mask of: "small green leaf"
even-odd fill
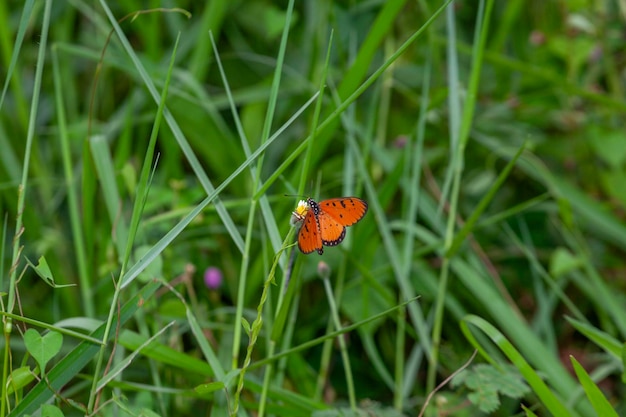
[[[23,366],[12,371],[6,384],[7,388],[7,394],[11,394],[14,392],[19,391],[29,384],[35,380],[36,372],[32,370],[27,366]]]
[[[31,328],[27,330],[24,336],[24,342],[28,351],[38,363],[40,370],[43,376],[47,364],[61,349],[63,338],[62,334],[54,331],[49,332],[42,337],[36,330]]]
[[[225,388],[225,384],[220,381],[216,381],[218,382],[213,382],[199,385],[194,388],[195,392],[202,395],[209,394],[215,391],[220,390]]]
[[[476,391],[468,395],[468,399],[474,404],[479,407],[480,410],[486,413],[490,413],[496,411],[500,405],[499,397],[497,391],[493,390],[482,390],[480,391]]]
[[[66,287],[75,286],[75,284],[63,284],[65,285],[56,284],[51,270],[50,269],[44,256],[41,256],[38,261],[38,264],[35,266],[30,260],[26,259],[27,262],[40,277],[49,285],[54,288],[62,288]]]
[[[512,366],[503,366],[499,368],[486,364],[479,364],[465,370],[454,377],[452,381],[452,386],[457,386],[463,384],[473,392],[468,395],[468,399],[482,411],[488,413],[495,411],[500,405],[499,394],[505,395],[511,398],[517,399],[522,397],[530,391],[529,387],[525,384],[521,377]]]
[[[492,383],[491,376],[492,372],[488,368],[475,366],[470,374],[466,378],[465,383],[466,387],[474,391],[468,395],[468,399],[474,404],[478,406],[481,411],[488,413],[495,411],[499,407],[500,403],[497,386]]]
[[[38,261],[38,262],[37,266],[33,266],[38,275],[47,281],[52,281],[50,282],[54,283],[54,279],[51,271],[44,256],[41,256]]]
[[[583,261],[579,258],[570,253],[567,249],[559,247],[552,254],[550,261],[550,267],[549,267],[551,275],[556,278],[573,271],[577,269],[583,265]]]
[[[245,331],[248,336],[250,336],[250,333],[251,327],[249,323],[246,319],[242,317],[242,326],[243,326]]]

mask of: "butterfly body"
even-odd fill
[[[344,240],[346,233],[346,227],[354,224],[362,219],[366,213],[368,208],[367,204],[364,200],[354,197],[344,197],[325,200],[318,203],[310,197],[305,201],[308,208],[304,213],[302,209],[293,214],[303,222],[298,235],[298,247],[305,254],[317,251],[320,255],[323,254],[323,246],[336,246]]]

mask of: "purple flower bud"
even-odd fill
[[[204,275],[204,280],[205,284],[209,289],[213,290],[218,288],[222,285],[223,277],[221,270],[216,267],[210,267],[205,270]]]
[[[405,135],[401,135],[397,137],[396,138],[393,142],[393,146],[398,149],[404,149],[406,146],[408,141],[408,137]]]

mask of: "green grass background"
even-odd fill
[[[389,416],[408,415],[581,416],[626,414],[624,375],[626,328],[626,129],[626,58],[625,5],[616,1],[313,1],[12,1],[0,2],[0,212],[2,219],[0,279],[3,324],[1,416],[43,415],[162,416]],[[368,201],[369,211],[338,247],[304,256],[293,244],[298,230],[289,221],[299,198],[289,194],[326,198],[355,195]],[[222,277],[221,286],[208,288],[203,278],[210,267]]]

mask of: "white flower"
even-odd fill
[[[292,215],[290,220],[290,224],[293,226],[303,221],[307,213],[310,208],[306,200],[300,200],[296,208],[292,213]]]

